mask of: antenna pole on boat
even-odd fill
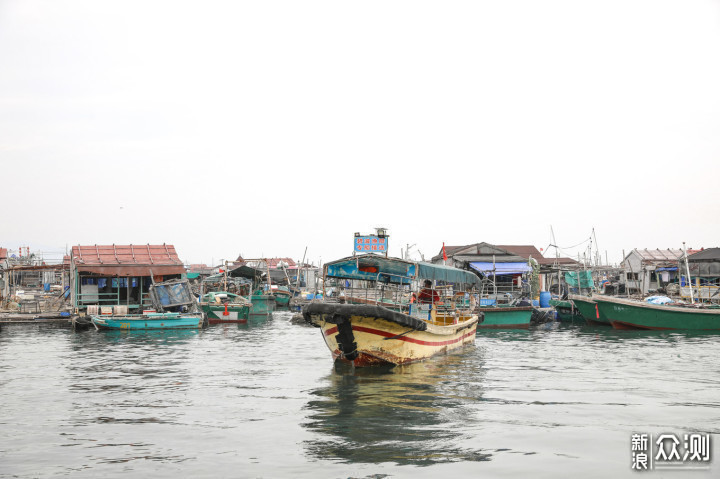
[[[227,293],[227,270],[228,262],[226,259],[224,262],[224,270],[223,268],[224,276],[224,289]]]
[[[296,289],[299,294],[300,291],[300,280],[303,264],[304,266],[307,250],[307,246],[306,246],[302,261],[298,268],[298,275],[296,279]]]
[[[683,249],[685,260],[686,271],[688,279],[688,283],[690,291],[691,303],[694,304],[694,297],[692,281],[690,274],[689,266],[686,247],[684,241],[683,244]]]
[[[559,251],[555,237],[554,232],[552,225],[550,225],[553,242],[553,246],[555,247],[556,255],[556,260],[555,265],[557,269],[558,289],[558,298],[562,298],[561,289],[561,275],[559,261]],[[578,293],[580,290],[578,288]],[[550,290],[548,287],[548,291]]]

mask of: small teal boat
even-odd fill
[[[276,305],[275,296],[271,294],[267,294],[261,289],[257,289],[251,296],[250,300],[252,304],[252,307],[250,311],[250,315],[267,315],[272,313],[275,309]]]
[[[478,329],[489,329],[493,328],[500,329],[525,329],[529,328],[534,308],[531,306],[479,306],[478,311],[484,313],[484,321],[478,325]]]
[[[285,286],[273,286],[272,292],[275,297],[276,308],[288,308],[291,297],[292,299],[292,294],[289,289]]]
[[[117,315],[91,316],[92,323],[99,329],[122,330],[145,330],[168,329],[195,329],[202,328],[204,320],[203,313],[182,314],[184,313],[147,313],[149,314],[129,315]]]

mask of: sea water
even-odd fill
[[[247,325],[217,325],[203,330],[142,332],[82,331],[39,325],[0,325],[0,478],[192,477],[341,478],[534,477],[718,477],[720,460],[716,439],[720,429],[720,333],[616,331],[608,327],[555,323],[524,330],[480,330],[474,346],[405,367],[356,369],[334,364],[317,328],[291,323],[291,313],[280,312]],[[711,438],[709,460],[681,461],[664,469],[651,450],[647,470],[638,473],[634,438],[643,437],[651,444],[663,435]]]

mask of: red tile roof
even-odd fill
[[[185,272],[184,267],[177,254],[173,245],[78,245],[72,247],[71,256],[73,264],[80,271],[122,275],[148,275],[150,270],[154,275],[179,274]]]

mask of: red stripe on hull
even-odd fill
[[[603,322],[590,319],[587,319],[586,317],[586,323],[589,325],[599,325],[610,326],[611,324],[607,322]]]
[[[653,327],[641,325],[638,325],[631,323],[619,321],[611,321],[611,325],[616,329],[621,330],[672,330],[676,328],[658,327]]]
[[[462,341],[468,337],[476,335],[474,331],[467,333],[456,339],[444,341],[426,341],[408,337],[406,336],[399,336],[395,333],[391,333],[389,332],[366,327],[353,325],[352,328],[353,331],[362,332],[413,343],[428,346],[443,346],[457,343]],[[324,334],[328,336],[337,332],[337,327],[335,326],[325,331]]]

